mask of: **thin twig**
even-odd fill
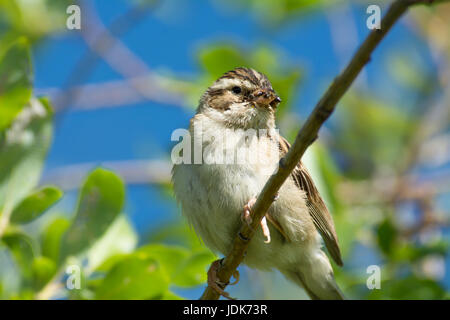
[[[346,92],[361,70],[370,59],[371,54],[391,28],[410,6],[416,4],[428,4],[434,2],[425,0],[397,0],[391,6],[382,20],[380,30],[373,30],[359,48],[346,68],[334,81],[325,93],[297,135],[294,143],[285,157],[280,160],[280,164],[277,172],[269,178],[253,207],[252,214],[253,221],[249,226],[244,222],[234,241],[231,251],[224,259],[221,267],[216,274],[222,283],[229,283],[231,277],[243,259],[251,239],[260,222],[272,203],[277,192],[300,160],[305,151],[317,137],[320,128],[334,110],[337,103]],[[220,295],[215,290],[208,286],[200,299],[207,300],[219,299]]]
[[[103,161],[99,163],[81,163],[55,168],[44,174],[40,184],[49,184],[56,185],[66,191],[77,189],[82,183],[89,172],[99,165],[103,167],[108,168],[119,174],[124,179],[126,184],[168,184],[170,181],[170,165],[169,161],[157,160],[124,160],[120,161]]]
[[[156,103],[178,107],[188,107],[186,91],[190,90],[192,83],[185,81],[177,80],[155,74],[140,76],[123,80],[114,80],[96,83],[77,85],[66,89],[54,88],[41,88],[35,89],[36,94],[49,96],[52,101],[63,96],[76,96],[76,98],[70,102],[70,110],[86,111],[107,108],[121,107],[147,101],[157,102]],[[146,92],[145,97],[129,84],[132,83]],[[54,105],[55,111],[60,112],[64,106],[58,103]],[[158,82],[158,86],[153,85]]]
[[[148,13],[157,6],[158,1],[150,1],[150,2],[136,5],[122,15],[121,15],[112,22],[107,30],[107,33],[98,34],[95,41],[95,46],[101,46],[103,51],[111,50],[116,44],[116,39],[128,31],[137,23],[147,16]],[[76,64],[62,88],[72,88],[79,85],[91,75],[96,65],[100,60],[95,52],[90,50],[84,54]],[[67,91],[62,90],[62,95],[57,96],[53,102],[60,115],[75,101],[79,93],[78,91],[72,90]],[[89,14],[90,7],[90,3],[86,1],[82,1],[81,3],[83,7],[85,6]]]
[[[157,91],[162,100],[173,100],[172,93],[168,92],[160,83],[159,79],[150,69],[145,62],[130,50],[126,45],[104,26],[97,13],[94,7],[86,2],[84,11],[87,18],[87,27],[81,30],[81,34],[86,43],[92,51],[99,55],[105,62],[122,76],[130,87],[137,93],[144,98],[152,98]],[[138,12],[142,17],[142,8]]]

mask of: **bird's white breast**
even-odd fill
[[[263,135],[259,137],[245,139],[243,144],[243,131],[226,130],[214,124],[202,123],[201,138],[197,135],[194,139],[201,139],[202,148],[204,161],[210,162],[218,152],[231,152],[242,148],[241,152],[246,151],[252,158],[244,157],[247,162],[235,159],[235,163],[222,164],[218,163],[200,164],[185,164],[175,165],[173,171],[174,192],[177,199],[180,203],[184,214],[208,247],[223,254],[227,254],[241,224],[240,218],[244,206],[252,197],[256,197],[261,191],[271,174],[273,174],[279,162],[278,145],[275,139]],[[294,185],[292,181],[287,181],[280,191],[280,197],[271,209],[278,218],[281,224],[287,227],[286,233],[292,233],[291,237],[301,236],[303,222],[301,216],[301,210],[307,213],[303,195]],[[252,250],[255,256],[261,257],[261,252],[254,252],[262,249],[267,257],[274,248],[274,245],[266,245],[260,240],[257,248]],[[223,134],[225,139],[217,138],[218,134]],[[277,237],[272,237],[273,241],[277,241]],[[193,125],[190,132],[193,133]]]

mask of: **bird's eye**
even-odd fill
[[[242,91],[242,89],[238,86],[236,86],[232,88],[232,92],[236,94],[240,94]]]

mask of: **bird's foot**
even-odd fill
[[[220,281],[217,276],[217,273],[222,263],[222,259],[213,262],[210,267],[207,273],[207,280],[208,286],[212,288],[214,290],[220,295],[228,299],[233,300],[235,299],[231,297],[228,292],[224,291],[224,289],[223,289],[227,284]],[[236,270],[233,274],[235,281],[229,285],[233,285],[239,282],[239,272]]]
[[[247,223],[248,226],[251,227],[252,219],[251,214],[251,210],[252,206],[256,203],[256,199],[255,197],[250,199],[246,205],[244,206],[242,215],[241,216],[241,220]],[[261,226],[263,233],[264,237],[266,238],[265,243],[269,243],[271,242],[271,238],[269,229],[267,224],[267,220],[265,216],[264,216],[261,221]]]
[[[241,216],[241,219],[244,223],[245,221],[250,228],[252,222],[251,211],[251,207],[255,204],[256,200],[256,198],[251,198],[248,202],[248,203],[244,205],[243,212]]]

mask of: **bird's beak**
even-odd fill
[[[281,101],[280,97],[279,97],[271,90],[267,90],[260,89],[256,90],[251,94],[253,102],[260,106],[271,107],[275,109]]]
[[[281,99],[279,96],[275,95],[275,99],[269,104],[275,109],[282,100]]]

